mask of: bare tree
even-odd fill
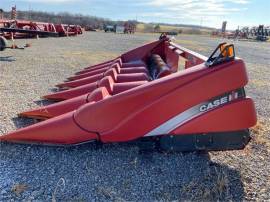
[[[58,24],[75,24],[80,25],[84,27],[86,26],[90,26],[94,28],[95,29],[102,29],[104,24],[108,25],[112,25],[117,24],[123,22],[117,21],[112,21],[108,19],[94,16],[85,15],[77,14],[73,14],[66,12],[57,13],[53,13],[37,11],[31,11],[31,18],[32,21],[45,22],[50,22]],[[30,11],[17,11],[17,19],[29,20],[29,13]],[[10,12],[3,12],[5,18],[10,18]]]

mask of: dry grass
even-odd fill
[[[160,32],[175,32],[182,31],[182,33],[187,34],[210,34],[211,32],[211,30],[207,29],[201,29],[189,27],[185,27],[169,25],[160,25]],[[137,25],[136,31],[139,32],[147,32],[146,27],[146,26],[150,26],[142,23],[141,23]],[[154,25],[153,26],[154,28]]]
[[[265,87],[270,85],[269,81],[255,79],[251,79],[253,80],[250,80],[250,83],[255,86],[258,87]]]
[[[270,119],[266,119],[266,118],[259,117],[258,121],[255,127],[252,128],[251,131],[254,136],[253,138],[256,143],[262,145],[266,146],[268,148],[268,152],[270,152],[270,140],[269,142],[270,136]]]
[[[181,190],[182,193],[189,193],[193,192],[193,194],[191,200],[192,201],[199,199],[203,201],[216,201],[223,200],[229,196],[229,182],[228,177],[224,170],[220,168],[215,167],[212,169],[209,168],[205,175],[200,179],[194,179],[188,184],[184,187]]]
[[[160,25],[160,32],[166,32],[175,31],[182,30],[182,28],[180,27],[165,25]],[[145,24],[140,23],[139,25],[138,23],[136,30],[139,32],[143,32],[147,31],[144,29],[146,28]],[[147,26],[149,26],[148,24]],[[154,25],[153,26],[154,28]]]

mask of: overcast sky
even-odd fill
[[[228,29],[234,29],[238,26],[251,26],[261,24],[265,24],[270,25],[270,0],[107,0],[40,0],[0,0],[0,7],[7,11],[11,10],[11,6],[16,5],[18,10],[31,10],[55,12],[60,12],[67,11],[73,13],[79,13],[108,18],[115,20],[137,19],[138,21],[149,22],[162,22],[167,23],[190,24],[207,26],[220,28],[223,20],[228,21]]]

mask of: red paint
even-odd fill
[[[105,143],[114,142],[122,142],[141,138],[169,120],[195,106],[223,94],[247,86],[248,80],[245,65],[241,59],[236,59],[232,61],[217,65],[211,69],[204,64],[206,57],[163,39],[145,45],[127,52],[115,59],[84,69],[71,78],[76,80],[63,83],[56,86],[73,88],[44,97],[49,99],[66,100],[55,104],[20,114],[23,116],[45,118],[49,119],[0,137],[1,141],[38,142],[57,144],[74,144],[93,140],[97,140]],[[168,133],[175,135],[242,130],[254,126],[256,122],[256,113],[253,101],[249,98],[241,98],[212,109],[199,116],[192,118]],[[148,65],[151,54],[158,54],[167,64],[166,71],[162,77],[152,81]],[[186,58],[186,69],[176,72],[179,56]]]

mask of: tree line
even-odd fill
[[[87,15],[77,14],[72,14],[68,12],[62,12],[58,13],[38,11],[22,11],[18,10],[17,13],[17,19],[28,20],[32,21],[45,22],[49,22],[57,24],[73,24],[80,25],[83,27],[90,27],[94,29],[103,29],[105,24],[106,25],[125,25],[123,24],[127,21],[115,21],[105,18]],[[150,32],[154,32],[158,30],[160,30],[160,26],[163,25],[168,25],[172,26],[172,24],[162,23],[142,23],[145,24],[145,30],[143,31]],[[195,31],[200,29],[201,28],[211,29],[212,28],[202,26],[194,25],[177,24],[173,24],[173,26],[178,27],[185,27],[190,28]],[[11,12],[9,11],[3,11],[0,7],[0,14],[3,13],[4,18],[10,19],[11,17]],[[135,25],[136,25],[141,22],[138,22],[134,20],[129,20],[129,22]]]
[[[67,12],[55,13],[46,12],[38,11],[17,11],[17,19],[34,21],[43,22],[49,22],[57,24],[73,24],[80,25],[84,27],[89,26],[87,27],[91,27],[95,29],[103,29],[104,25],[122,25],[126,22],[122,21],[113,21],[109,19],[100,17],[86,15],[78,14],[72,14]],[[4,17],[4,18],[9,19],[11,18],[11,12],[7,12],[3,11]],[[131,21],[136,24],[137,22],[135,21]]]

